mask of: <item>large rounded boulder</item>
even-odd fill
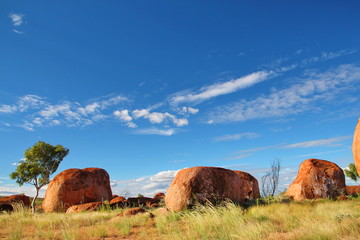
[[[250,174],[246,172],[240,171],[233,171],[242,179],[243,183],[243,187],[242,191],[243,191],[245,195],[245,199],[250,200],[260,198],[260,194],[259,187],[257,179]]]
[[[352,148],[355,165],[358,173],[360,174],[360,120],[359,118],[354,134],[353,143]]]
[[[243,182],[239,176],[234,171],[226,169],[214,167],[194,167],[181,170],[178,172],[167,191],[165,197],[165,203],[167,208],[174,211],[179,211],[191,207],[197,203],[203,204],[209,201],[213,203],[216,203],[223,200],[230,200],[236,202],[242,202],[244,199],[243,186]]]
[[[286,195],[293,197],[294,200],[314,199],[319,198],[332,198],[334,199],[346,191],[345,188],[345,177],[342,169],[337,165],[329,161],[316,159],[308,159],[303,162],[300,165],[297,177],[289,187],[286,193]]]
[[[108,174],[104,169],[98,168],[87,168],[83,169],[68,169],[58,174],[49,184],[42,205],[44,212],[64,212],[71,206],[92,202],[96,202],[110,200],[112,197],[112,192],[110,186],[110,179]]]

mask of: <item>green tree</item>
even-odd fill
[[[345,175],[356,182],[357,182],[360,177],[356,169],[355,164],[351,163],[350,163],[347,168],[344,169],[344,171]]]
[[[53,146],[49,144],[42,141],[39,141],[34,145],[26,150],[24,153],[24,159],[20,161],[15,171],[10,174],[10,178],[15,180],[21,187],[24,183],[28,183],[34,185],[36,189],[36,194],[32,202],[32,212],[35,213],[35,202],[38,196],[39,191],[42,187],[50,182],[50,175],[54,173],[57,169],[60,163],[63,159],[69,152],[69,150],[60,145]]]

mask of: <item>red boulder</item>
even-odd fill
[[[328,161],[316,159],[307,159],[300,165],[298,174],[296,178],[287,190],[286,195],[293,197],[295,201],[296,200],[312,199],[321,198],[332,198],[334,199],[341,195],[345,190],[345,177],[343,171],[339,166],[334,163]]]
[[[50,183],[47,189],[42,205],[44,212],[53,212],[66,211],[70,206],[75,205],[92,202],[96,202],[110,200],[112,196],[112,192],[110,186],[110,181],[108,173],[104,169],[96,168],[86,168],[84,169],[68,169],[58,174]]]
[[[95,211],[97,210],[102,206],[103,202],[91,202],[89,203],[81,204],[72,206],[67,209],[66,213],[71,213],[88,212]]]
[[[355,165],[358,173],[360,174],[360,120],[359,118],[354,134],[352,149]]]
[[[243,202],[245,195],[242,190],[244,185],[242,180],[234,171],[226,169],[214,167],[194,167],[181,170],[177,173],[166,193],[165,199],[166,207],[175,211],[180,211],[186,208],[191,207],[197,203],[203,204],[208,201],[215,203],[227,199],[236,202]]]
[[[30,199],[29,197],[23,194],[18,194],[20,195],[14,195],[0,198],[0,205],[6,204],[11,205],[14,207],[14,204],[22,204],[27,207],[30,207],[31,204]]]
[[[249,199],[248,200],[260,198],[260,194],[259,187],[257,179],[250,174],[246,172],[240,171],[234,171],[243,181],[243,187],[242,191],[243,191],[245,195],[245,199]]]
[[[360,186],[346,186],[346,191],[348,195],[355,195],[353,196],[357,195],[360,195]]]

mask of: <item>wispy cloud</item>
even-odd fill
[[[325,100],[330,100],[343,90],[350,89],[355,83],[360,81],[360,67],[355,65],[341,65],[337,67],[321,73],[315,72],[307,72],[305,77],[301,82],[284,89],[280,90],[273,89],[269,95],[263,95],[252,100],[242,100],[225,105],[216,107],[209,115],[208,123],[235,122],[239,122],[254,119],[276,117],[299,113],[308,110],[314,103],[318,103]]]
[[[314,157],[312,156],[326,155],[332,153],[340,152],[349,151],[349,149],[341,149],[339,150],[329,151],[321,152],[317,152],[309,154],[295,155],[297,156],[286,157],[286,159],[301,158]]]
[[[169,120],[175,125],[178,127],[180,127],[188,125],[188,120],[185,118],[178,118],[174,115],[167,112],[163,113],[159,112],[152,112],[151,113],[149,109],[136,109],[132,111],[132,116],[136,119],[142,118],[147,119],[148,119],[150,123],[155,124],[159,124]],[[194,111],[195,109],[191,110]]]
[[[23,24],[24,23],[24,19],[25,15],[18,13],[12,13],[10,14],[9,15],[9,16],[11,20],[14,27],[17,27]]]
[[[333,59],[344,56],[353,54],[357,52],[357,49],[344,49],[334,52],[322,52],[320,56],[317,56],[304,59],[301,63],[303,65],[307,65],[307,64],[319,62]]]
[[[242,89],[250,87],[254,85],[267,79],[273,72],[269,71],[259,71],[242,77],[225,82],[215,84],[203,87],[199,90],[195,92],[189,91],[175,93],[174,95],[170,97],[169,101],[171,105],[177,105],[181,103],[191,103],[196,104],[215,97],[223,95],[232,93]]]
[[[281,147],[284,148],[302,148],[321,147],[326,147],[341,146],[342,144],[338,143],[344,140],[349,139],[352,137],[350,136],[341,136],[343,137],[339,137],[326,139],[315,140],[302,142],[291,144],[285,145]]]
[[[176,133],[175,129],[165,129],[151,128],[147,128],[145,129],[138,129],[133,132],[134,134],[147,135],[155,135],[170,136]]]
[[[14,29],[12,31],[18,34],[24,34],[24,32]]]
[[[128,101],[127,97],[120,96],[110,97],[100,101],[93,102],[84,106],[77,102],[64,101],[57,104],[50,103],[46,98],[39,96],[30,94],[21,97],[12,105],[0,105],[0,113],[7,114],[15,114],[17,113],[25,115],[22,124],[17,124],[29,131],[34,131],[36,127],[47,127],[63,125],[63,126],[74,127],[79,126],[84,127],[103,120],[109,117],[102,112],[112,106],[117,105],[121,102]]]
[[[231,134],[218,137],[213,138],[214,141],[229,141],[240,140],[240,139],[245,137],[250,139],[254,138],[259,137],[259,134],[250,132],[244,132],[246,133]]]

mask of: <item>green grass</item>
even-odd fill
[[[113,239],[199,239],[245,239],[250,240],[265,239],[269,240],[273,239],[328,240],[343,239],[348,240],[359,239],[360,232],[360,205],[360,197],[345,201],[322,200],[298,202],[284,202],[282,198],[276,198],[259,201],[253,205],[243,208],[232,203],[227,203],[220,207],[208,206],[199,206],[194,209],[176,213],[174,212],[163,215],[158,214],[157,210],[150,210],[157,216],[151,219],[148,214],[131,217],[117,217],[124,209],[110,210],[106,209],[96,212],[72,214],[56,213],[47,214],[41,213],[31,214],[30,210],[17,207],[15,212],[0,214],[0,239],[100,239],[104,238]]]

